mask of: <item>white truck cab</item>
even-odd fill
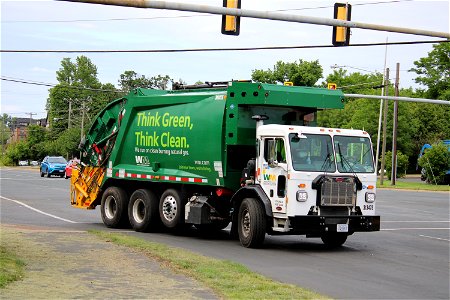
[[[336,235],[340,237],[339,245],[345,242],[346,237],[356,231],[372,231],[379,230],[379,216],[375,216],[376,177],[371,140],[367,132],[360,130],[339,129],[283,125],[260,125],[257,129],[257,138],[258,150],[255,169],[255,184],[260,186],[270,201],[272,212],[272,233],[298,233],[313,237],[333,236],[335,243]]]

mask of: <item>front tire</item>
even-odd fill
[[[40,172],[40,176],[43,177],[44,177],[44,173],[41,168]]]
[[[101,214],[103,222],[107,227],[112,228],[117,228],[123,226],[128,221],[127,214],[128,198],[126,192],[122,188],[116,187],[110,187],[105,190],[102,196],[101,205]]]
[[[239,209],[238,220],[238,233],[239,239],[241,243],[244,247],[251,248],[256,248],[260,247],[263,243],[265,238],[266,228],[266,219],[263,205],[257,199],[251,198],[245,198],[242,202]]]
[[[164,225],[168,228],[180,228],[185,224],[184,219],[184,206],[185,204],[181,197],[180,192],[174,189],[168,189],[162,194],[159,205],[159,211],[161,220]]]
[[[158,211],[158,200],[154,193],[149,190],[145,189],[136,190],[131,196],[130,201],[128,207],[128,216],[131,224],[134,230],[140,232],[145,232],[153,230],[159,226],[161,222]]]
[[[347,238],[347,233],[330,232],[322,234],[321,238],[324,244],[329,248],[336,248],[341,246],[346,242]]]

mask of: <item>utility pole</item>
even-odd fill
[[[383,98],[380,103],[379,110],[379,119],[378,123],[377,140],[377,146],[375,162],[375,169],[377,172],[378,168],[380,150],[381,127],[382,125],[382,116],[384,100]],[[387,55],[387,48],[388,38],[386,38],[386,44],[384,62],[383,72],[384,72],[383,76],[382,85],[381,96],[385,95],[384,94],[385,86],[385,74]]]
[[[85,102],[83,99],[82,106],[82,114],[81,127],[80,140],[81,142],[84,138],[84,124],[85,108]],[[80,160],[81,158],[82,153],[80,150]]]
[[[71,121],[72,105],[72,101],[73,100],[69,99],[69,109],[68,124],[68,129],[72,128],[71,127]]]
[[[386,142],[387,121],[388,104],[388,100],[386,98],[384,101],[383,122],[383,134],[382,153],[382,157],[380,173],[380,185],[383,185],[384,177],[385,162]],[[389,68],[386,68],[386,79],[385,96],[388,96],[389,84]]]
[[[394,99],[394,105],[393,126],[393,131],[392,152],[392,162],[391,181],[391,185],[395,185],[396,183],[397,165],[397,138],[398,116],[398,101]],[[399,95],[399,73],[400,65],[398,62],[396,65],[395,92],[395,96],[398,97]]]
[[[37,113],[33,113],[31,112],[27,114],[31,115],[30,116],[29,123],[30,126],[32,123],[32,117],[33,115],[37,115]]]

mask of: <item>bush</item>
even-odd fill
[[[397,178],[401,178],[405,177],[406,171],[408,167],[409,162],[408,161],[408,156],[404,154],[403,154],[399,151],[397,151],[397,171],[396,175]],[[386,158],[385,165],[387,176],[389,180],[391,179],[392,167],[392,153],[393,152],[390,151],[386,152]]]
[[[446,184],[446,173],[450,168],[450,153],[445,145],[441,142],[436,144],[433,144],[432,148],[427,149],[422,157],[418,159],[419,166],[425,169],[426,176],[429,183],[442,184]]]

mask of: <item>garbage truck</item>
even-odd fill
[[[376,177],[371,139],[367,131],[317,127],[317,110],[338,109],[344,106],[344,96],[340,90],[233,81],[222,83],[208,83],[200,85],[174,85],[173,90],[134,89],[127,95],[108,104],[98,115],[80,144],[81,161],[71,176],[71,205],[78,208],[93,209],[100,204],[102,220],[107,227],[116,228],[127,225],[137,231],[176,230],[194,226],[199,230],[211,233],[230,227],[230,234],[245,247],[254,248],[262,246],[266,235],[302,235],[319,238],[328,246],[337,247],[345,243],[348,236],[356,232],[380,231],[380,216],[376,214]]]

